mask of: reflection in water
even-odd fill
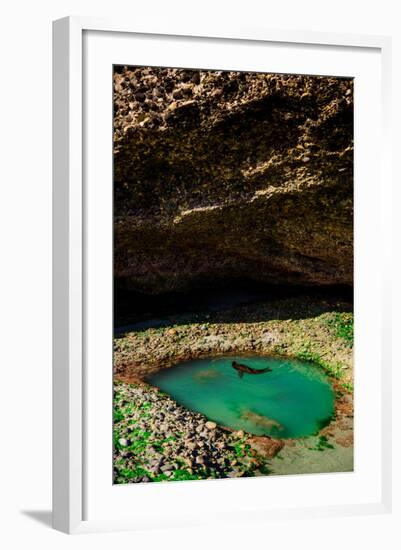
[[[260,427],[269,431],[274,430],[281,431],[285,429],[280,423],[273,419],[249,409],[245,409],[240,414],[239,418],[252,423],[255,425]]]
[[[193,377],[195,381],[206,381],[209,379],[213,379],[218,378],[222,376],[222,374],[215,369],[211,369],[207,370],[202,370],[194,373]]]

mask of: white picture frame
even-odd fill
[[[69,17],[54,22],[53,37],[53,321],[53,524],[56,529],[69,533],[107,530],[144,528],[152,525],[154,521],[106,516],[100,512],[96,518],[86,517],[88,465],[84,456],[88,447],[87,435],[91,427],[89,405],[93,400],[87,400],[88,337],[85,302],[88,285],[85,277],[91,240],[86,238],[87,225],[85,201],[89,200],[84,187],[86,146],[83,133],[85,116],[84,81],[85,33],[99,33],[110,40],[114,37],[143,37],[155,41],[161,36],[178,38],[187,41],[220,41],[239,44],[246,43],[289,45],[293,48],[303,47],[312,51],[316,47],[337,48],[345,53],[363,50],[374,52],[380,61],[380,118],[376,121],[380,127],[381,156],[380,167],[381,194],[383,201],[381,212],[381,242],[385,243],[384,235],[389,234],[386,214],[390,208],[391,185],[389,151],[390,97],[390,66],[391,42],[389,37],[366,36],[256,29],[197,29],[196,24],[190,29],[170,26],[162,28],[79,17]],[[345,501],[317,505],[297,503],[295,507],[278,506],[269,509],[270,517],[312,517],[316,515],[342,515],[389,512],[391,508],[391,433],[391,402],[388,398],[391,392],[391,358],[389,354],[389,331],[385,324],[390,314],[387,309],[381,323],[377,342],[380,359],[379,383],[372,391],[380,394],[380,427],[380,455],[375,465],[380,483],[378,498]],[[224,486],[212,483],[180,484],[162,484],[160,499],[179,499],[193,491],[202,500],[210,493],[216,499],[221,491],[227,491],[226,498],[232,500],[239,481],[246,491],[254,491],[259,480],[224,480]],[[262,522],[263,508],[252,510],[230,509],[230,521],[255,519]],[[389,303],[389,287],[385,268],[380,276],[380,288],[384,291],[377,301],[381,315]],[[175,522],[168,516],[157,525],[189,525],[196,522],[196,510]],[[381,251],[384,266],[389,266],[389,250],[384,244]],[[147,498],[141,487],[140,499],[145,503]],[[358,169],[363,170],[364,158],[358,160]],[[125,493],[137,487],[125,487]],[[223,513],[217,520],[227,519]]]

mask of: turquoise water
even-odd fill
[[[201,413],[217,423],[238,430],[242,430],[258,435],[268,435],[278,438],[294,438],[313,434],[327,424],[334,411],[334,395],[333,388],[321,369],[309,363],[297,360],[266,357],[221,357],[189,361],[161,371],[150,377],[149,382],[167,393],[179,403],[187,408]],[[271,372],[260,374],[250,374],[244,373],[242,377],[231,367],[232,361],[257,369],[270,368]]]

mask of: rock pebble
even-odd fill
[[[139,384],[126,384],[122,382],[115,382],[115,414],[114,483],[133,483],[171,480],[210,479],[259,475],[268,471],[267,459],[253,450],[247,442],[249,435],[242,432],[242,436],[220,428],[215,422],[207,420],[203,415],[183,408],[168,396],[153,387]],[[162,415],[163,422],[158,421]]]

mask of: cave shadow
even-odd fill
[[[257,288],[247,289],[241,288],[211,289],[179,294],[172,294],[156,297],[124,292],[115,294],[115,323],[114,334],[116,338],[123,337],[127,332],[134,331],[140,332],[148,329],[196,323],[253,323],[277,320],[292,320],[312,318],[327,312],[349,312],[353,310],[353,291],[351,287],[303,288],[274,287],[276,288]]]

